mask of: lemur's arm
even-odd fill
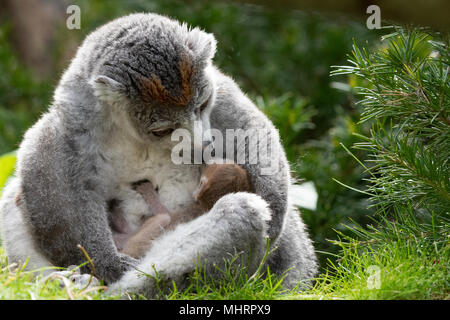
[[[100,184],[96,176],[96,162],[89,153],[88,132],[64,132],[59,125],[60,121],[54,113],[48,113],[31,129],[27,133],[19,151],[17,174],[20,180],[21,190],[18,203],[30,227],[37,247],[52,264],[65,267],[70,265],[84,263],[86,259],[77,245],[82,245],[94,262],[96,275],[108,283],[117,280],[125,270],[137,262],[130,257],[118,253],[113,242],[111,231],[108,225],[106,202],[102,195]]]
[[[277,239],[281,231],[287,209],[287,192],[290,181],[290,175],[289,166],[282,146],[280,140],[278,132],[273,125],[261,111],[246,97],[233,80],[222,74],[219,70],[215,70],[218,86],[216,102],[211,114],[211,127],[221,131],[224,138],[224,158],[226,147],[226,130],[229,129],[255,130],[250,134],[251,138],[256,139],[261,144],[268,143],[269,147],[268,157],[264,160],[262,156],[258,156],[256,164],[249,164],[247,159],[246,164],[241,164],[247,171],[254,192],[261,196],[268,203],[272,213],[272,219],[269,226],[269,236],[272,241]],[[246,153],[248,156],[248,139],[246,139]],[[240,151],[235,149],[235,156],[239,156]],[[258,130],[261,130],[262,134],[258,137]],[[236,157],[233,160],[238,163]]]

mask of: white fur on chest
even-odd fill
[[[110,199],[117,199],[121,201],[125,217],[133,229],[137,228],[141,223],[141,218],[147,211],[146,203],[140,195],[132,189],[132,183],[142,180],[149,180],[158,191],[160,200],[169,210],[173,211],[178,210],[193,202],[193,193],[198,185],[201,173],[199,165],[177,165],[172,162],[170,155],[170,149],[163,149],[150,146],[146,146],[130,143],[129,139],[125,139],[119,136],[110,139],[110,142],[102,152],[103,157],[106,159],[106,164],[103,174],[113,187],[108,190]]]

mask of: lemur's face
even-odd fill
[[[108,103],[117,106],[113,111],[118,113],[138,138],[146,142],[157,144],[162,148],[169,148],[179,142],[171,139],[172,133],[178,129],[185,129],[190,135],[195,147],[201,147],[202,133],[210,128],[209,117],[215,97],[211,62],[209,57],[205,62],[203,55],[199,57],[188,40],[172,39],[173,35],[167,35],[167,39],[141,39],[131,38],[125,41],[109,53],[111,57],[106,57],[99,69],[101,76],[94,81],[97,96],[102,97],[102,89],[115,89],[109,91]],[[194,135],[200,136],[200,146],[196,146],[195,140]]]
[[[214,100],[214,91],[213,84],[206,74],[203,74],[194,81],[188,83],[183,88],[190,88],[184,92],[180,89],[180,95],[170,96],[168,92],[162,87],[158,87],[163,93],[155,92],[155,81],[148,83],[140,97],[128,105],[128,114],[133,125],[142,139],[167,146],[178,142],[178,140],[172,142],[172,133],[178,129],[183,129],[187,130],[192,138],[196,135],[200,135],[205,131],[210,128],[210,113]],[[157,96],[156,98],[152,97],[147,97],[148,91]]]

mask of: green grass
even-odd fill
[[[375,249],[370,246],[361,246],[353,239],[344,250],[342,255],[335,266],[331,268],[330,274],[323,276],[316,288],[310,292],[313,298],[320,297],[324,299],[379,299],[383,300],[396,299],[450,299],[448,271],[449,265],[449,246],[444,250],[433,252],[421,252],[413,241],[403,241],[387,243]],[[379,272],[379,288],[369,286],[376,277],[375,272]]]
[[[445,252],[434,252],[430,254],[417,253],[417,243],[409,242],[393,242],[377,248],[376,252],[364,243],[359,243],[351,238],[350,242],[338,242],[342,249],[337,263],[331,266],[328,273],[320,275],[313,288],[299,293],[297,289],[291,290],[282,289],[281,280],[271,275],[264,277],[257,276],[253,281],[249,281],[242,272],[234,272],[229,269],[224,272],[225,278],[218,282],[197,274],[193,278],[202,285],[195,291],[177,292],[164,296],[164,298],[175,299],[260,299],[318,300],[327,299],[331,300],[362,299],[450,299],[448,272],[448,246]],[[376,276],[372,270],[379,271],[379,287],[373,286],[373,280]]]
[[[0,300],[34,300],[85,299],[91,300],[96,299],[101,299],[106,298],[101,295],[101,291],[97,288],[93,290],[80,290],[70,286],[62,288],[58,281],[44,281],[40,271],[27,271],[12,264],[8,265],[7,259],[2,248],[0,248]]]
[[[313,288],[299,293],[295,290],[287,290],[282,287],[281,280],[270,274],[264,277],[259,273],[249,278],[233,260],[223,270],[223,277],[219,280],[213,280],[198,269],[192,276],[192,285],[182,292],[171,286],[169,291],[164,291],[159,298],[164,299],[191,300],[220,300],[239,299],[258,300],[262,299],[273,300],[285,299],[304,300],[330,299],[334,300],[357,299],[450,299],[450,286],[448,277],[450,244],[440,250],[419,246],[413,238],[384,244],[377,247],[351,239],[347,242],[339,241],[342,251],[336,263],[330,267],[328,272],[317,279]],[[7,267],[7,260],[2,249],[0,247],[0,299],[86,299],[93,300],[116,299],[120,297],[110,297],[103,293],[102,287],[85,290],[80,290],[69,286],[61,288],[57,281],[44,282],[38,272],[34,273]],[[375,275],[371,270],[379,271],[379,287],[369,286]],[[38,274],[35,278],[32,274]]]

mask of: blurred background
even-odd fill
[[[302,216],[307,224],[319,255],[322,268],[326,268],[326,259],[332,259],[337,249],[328,239],[336,239],[338,230],[345,233],[352,219],[364,226],[372,213],[364,195],[347,189],[337,182],[363,189],[365,174],[362,167],[345,151],[341,144],[350,147],[357,139],[353,134],[366,132],[369,128],[358,124],[359,110],[352,90],[357,84],[353,77],[330,77],[330,66],[345,64],[354,40],[369,47],[379,45],[379,37],[390,30],[369,30],[366,26],[368,1],[343,1],[348,7],[334,5],[332,1],[324,1],[323,6],[312,1],[278,1],[276,6],[267,1],[232,2],[228,1],[188,1],[158,0],[104,1],[0,0],[0,155],[17,149],[25,130],[33,124],[51,103],[52,93],[62,73],[84,37],[95,28],[116,17],[135,12],[155,12],[181,20],[215,34],[219,46],[214,61],[226,73],[233,76],[240,86],[277,126],[295,177],[299,183],[306,181],[313,183],[318,195],[317,207],[301,208]],[[81,8],[81,29],[69,30],[66,26],[67,8],[72,3]],[[381,15],[408,23],[404,18],[414,14],[387,8]],[[439,9],[429,25],[441,23]],[[357,157],[366,158],[359,151],[355,150]],[[426,12],[422,11],[422,18],[427,19]]]

